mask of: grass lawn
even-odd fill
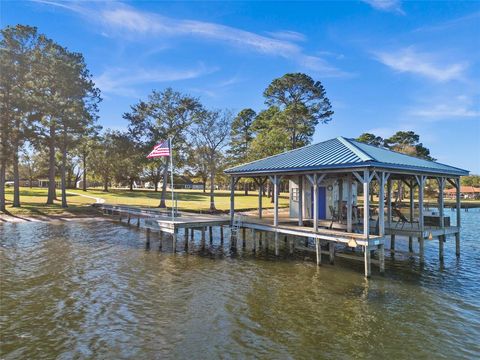
[[[11,207],[13,196],[13,188],[6,188],[7,210],[11,215],[28,216],[42,216],[57,215],[72,216],[97,214],[98,212],[90,206],[95,200],[78,195],[68,194],[67,198],[69,209],[62,209],[60,201],[56,201],[54,205],[45,205],[48,190],[44,188],[28,188],[22,187],[20,197],[22,208],[15,208]],[[113,204],[148,207],[157,207],[160,200],[160,193],[152,190],[136,190],[132,191],[115,189],[105,192],[98,189],[92,189],[85,192],[78,190],[67,190],[77,194],[81,194],[104,199],[106,203]],[[209,194],[198,190],[176,190],[175,196],[179,210],[188,211],[208,211],[210,206]],[[251,193],[246,197],[243,191],[237,191],[235,198],[235,210],[241,210],[258,209],[258,193]],[[216,191],[215,196],[216,208],[221,211],[228,211],[230,206],[230,191]],[[280,207],[288,207],[288,194],[281,194],[279,203]],[[264,209],[273,208],[269,198],[263,197],[263,205]],[[167,206],[171,206],[171,193],[167,192]],[[60,191],[56,191],[59,200],[60,200]]]

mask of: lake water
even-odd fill
[[[302,257],[276,259],[263,252],[254,256],[250,251],[232,256],[221,251],[219,241],[215,239],[213,249],[204,254],[159,252],[155,241],[149,250],[145,249],[145,232],[108,221],[55,223],[24,223],[0,225],[1,253],[1,359],[67,359],[90,358],[111,359],[132,358],[136,359],[177,358],[199,359],[232,358],[309,359],[313,358],[476,359],[480,358],[480,210],[463,212],[462,257],[456,260],[453,237],[446,241],[444,266],[438,262],[438,241],[426,241],[426,265],[420,268],[417,259],[387,260],[385,277],[373,266],[373,277],[367,281],[363,276],[363,264],[345,260],[318,268],[312,261]]]

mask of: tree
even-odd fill
[[[215,186],[215,177],[217,172],[221,170],[220,161],[222,158],[222,149],[228,144],[228,137],[232,120],[231,113],[227,111],[213,110],[214,111],[202,110],[195,119],[195,124],[193,133],[197,149],[198,148],[204,149],[204,162],[209,171],[210,179],[210,211],[216,211],[214,194]]]
[[[115,159],[113,158],[115,149],[114,144],[114,136],[110,130],[107,130],[104,135],[94,139],[92,139],[92,150],[96,155],[90,159],[90,168],[93,176],[102,182],[103,186],[103,191],[107,192],[110,183],[111,183],[114,173],[114,163]]]
[[[277,106],[284,114],[283,120],[284,120],[283,128],[288,134],[292,149],[309,144],[314,133],[316,125],[320,123],[326,124],[332,120],[333,111],[329,100],[326,95],[326,91],[320,81],[315,81],[307,75],[302,73],[289,73],[272,81],[264,92],[265,103],[270,106]]]
[[[74,144],[80,140],[82,135],[90,132],[96,120],[96,114],[100,100],[100,92],[95,86],[81,54],[69,52],[65,48],[58,47],[59,60],[57,63],[57,90],[58,96],[61,100],[62,106],[59,110],[58,125],[61,133],[60,146],[62,156],[61,177],[62,207],[67,208],[66,187],[66,179],[67,153]]]
[[[133,191],[133,186],[135,181],[140,179],[140,178],[146,158],[141,146],[136,143],[129,132],[123,132],[115,131],[111,133],[114,151],[111,155],[114,165],[114,175],[117,181],[126,181],[130,191]]]
[[[432,161],[436,161],[432,156],[431,158],[429,149],[425,148],[422,143],[419,142],[420,136],[412,131],[398,131],[393,135],[389,138],[385,139],[384,142],[385,146],[392,150],[396,151],[420,158]]]
[[[32,107],[32,85],[35,81],[35,77],[32,71],[33,53],[41,40],[35,27],[18,25],[13,27],[9,26],[1,30],[0,51],[0,85],[1,111],[0,160],[0,210],[5,212],[5,196],[4,192],[6,167],[8,162],[8,158],[12,158],[11,165],[13,166],[14,190],[13,207],[20,207],[19,176],[19,152],[29,133]]]
[[[230,166],[241,164],[247,162],[248,160],[250,145],[254,137],[254,133],[252,127],[256,114],[254,110],[247,108],[240,111],[233,121],[230,133],[230,142],[228,151]],[[242,181],[244,186],[245,195],[248,195],[248,188],[251,182],[248,178]]]
[[[379,147],[384,145],[384,140],[382,137],[369,133],[362,133],[356,140],[356,141],[368,144]]]
[[[201,111],[202,107],[197,99],[168,88],[161,92],[154,90],[148,97],[148,101],[141,101],[137,104],[131,107],[131,111],[124,114],[124,118],[129,121],[129,130],[136,141],[145,145],[145,152],[150,151],[153,146],[162,140],[171,139],[173,146],[174,161],[177,166],[181,165],[187,160],[184,156],[189,145],[187,141],[188,131],[198,113]],[[166,189],[168,178],[168,173],[169,161],[163,161],[163,183],[160,203],[159,208],[166,208]]]

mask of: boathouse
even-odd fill
[[[385,240],[390,237],[390,251],[395,251],[395,237],[401,235],[409,238],[409,249],[413,254],[413,239],[418,240],[418,251],[420,262],[424,262],[424,244],[426,240],[438,239],[440,260],[443,260],[444,243],[450,234],[456,239],[456,255],[460,256],[460,176],[468,175],[468,171],[436,162],[421,159],[342,137],[332,139],[227,169],[225,173],[231,177],[230,214],[230,225],[255,230],[273,232],[275,237],[275,254],[279,252],[279,235],[283,234],[298,238],[314,239],[317,263],[321,264],[323,252],[329,255],[330,261],[334,261],[336,244],[342,244],[363,251],[365,276],[371,276],[372,255],[378,258],[380,273],[385,271]],[[253,178],[259,187],[258,211],[253,214],[239,216],[235,214],[235,186],[240,178]],[[446,181],[456,189],[456,224],[452,227],[444,214],[444,203],[443,196]],[[432,179],[437,182],[439,190],[437,213],[426,213],[424,206],[425,182]],[[392,203],[393,182],[405,184],[411,191],[406,213]],[[274,209],[271,214],[262,209],[262,191],[267,181],[273,184]],[[281,181],[289,181],[289,209],[279,209],[279,186]],[[370,204],[370,192],[373,185],[378,189],[378,201]],[[322,252],[322,246],[328,248]]]

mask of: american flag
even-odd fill
[[[160,144],[155,145],[153,149],[147,157],[148,158],[156,158],[161,157],[170,156],[170,150],[169,141],[167,140],[159,143]]]

